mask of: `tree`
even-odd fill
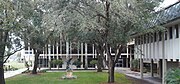
[[[34,51],[34,55],[35,61],[34,59],[34,64],[32,72],[32,74],[37,74],[38,62],[39,55],[42,53],[46,46],[47,45],[51,43],[52,44],[53,44],[56,37],[55,38],[56,33],[55,32],[55,28],[54,30],[51,25],[51,29],[49,26],[45,26],[46,22],[47,24],[46,20],[43,20],[47,17],[45,15],[47,11],[46,12],[45,6],[43,6],[45,3],[45,1],[41,0],[18,0],[19,11],[23,11],[20,14],[22,18],[20,20],[23,30],[21,32],[22,37],[24,41],[26,47],[30,47]]]
[[[109,72],[108,78],[108,82],[113,84],[114,80],[114,69],[115,65],[118,60],[119,56],[120,56],[122,51],[125,49],[128,42],[131,38],[131,35],[135,33],[143,32],[146,27],[149,27],[149,24],[152,18],[155,14],[154,8],[158,5],[161,0],[133,0],[135,1],[129,0],[112,0],[114,1],[106,0],[79,0],[75,1],[72,1],[71,4],[76,4],[69,8],[72,10],[74,10],[69,13],[66,13],[65,21],[69,21],[65,24],[69,25],[65,27],[67,31],[67,39],[72,38],[79,41],[83,41],[95,44],[95,45],[99,47],[96,48],[100,51],[101,50],[106,52],[107,54],[108,60],[105,61],[108,67],[108,74]],[[110,51],[110,48],[115,50],[115,55],[113,56]],[[68,16],[73,18],[69,19],[68,20]],[[106,57],[101,57],[104,58]]]
[[[58,30],[61,35],[61,36],[65,41],[78,42],[84,42],[94,44],[96,47],[97,45],[96,49],[101,57],[105,62],[108,67],[108,82],[113,84],[114,80],[114,68],[117,61],[122,51],[126,48],[127,42],[131,39],[131,35],[135,33],[143,32],[145,27],[149,27],[149,23],[151,22],[152,18],[155,14],[154,8],[158,5],[161,0],[133,0],[135,1],[129,0],[59,0],[47,0],[48,3],[49,1],[50,8],[50,12],[47,16],[52,19],[50,19],[48,24],[51,24],[50,27],[54,27]],[[115,55],[113,56],[110,51],[110,48],[115,50]],[[105,60],[105,56],[101,53],[105,51],[107,55],[108,60]]]
[[[18,51],[22,50],[23,48],[22,44],[21,46],[21,41],[19,33],[19,31],[21,28],[19,26],[17,10],[15,5],[13,5],[13,1],[11,0],[0,0],[0,84],[5,84],[4,75],[4,71],[3,67],[4,67],[3,65],[8,59],[11,55],[16,53]]]

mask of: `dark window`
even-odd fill
[[[152,44],[153,40],[153,34],[151,32],[150,36],[151,40],[150,38]]]
[[[157,36],[156,38],[156,33],[154,33],[154,42],[156,42]]]
[[[162,32],[160,30],[159,35],[159,41],[163,40],[162,39]]]
[[[66,54],[66,42],[62,42],[62,54]]]
[[[165,40],[167,40],[167,31],[165,31]]]
[[[147,36],[147,43],[151,43],[148,41],[150,41],[150,37],[148,33]]]
[[[144,40],[144,44],[146,44],[146,35],[147,34],[143,35]]]
[[[169,39],[172,39],[173,38],[173,34],[172,27],[170,27],[169,30]]]
[[[28,54],[28,52],[25,52],[25,54]]]
[[[57,54],[57,45],[55,45],[54,48],[54,54]]]
[[[83,53],[84,55],[86,50],[85,43],[83,43],[83,44]]]
[[[53,45],[51,45],[50,50],[51,50],[51,54],[55,53],[53,51]]]
[[[179,32],[178,25],[175,25],[176,34],[176,38],[179,38]]]
[[[87,52],[88,54],[92,54],[93,52],[93,45],[89,44],[87,44]]]

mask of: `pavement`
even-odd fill
[[[27,68],[21,68],[23,69],[19,69],[14,71],[8,71],[4,72],[4,77],[5,79],[8,78],[15,76],[22,73],[23,72],[27,70]]]
[[[141,79],[140,74],[140,72],[136,72],[132,71],[128,68],[115,68],[115,71],[120,73],[124,73],[126,75],[130,77],[133,77],[134,78],[143,80],[153,84],[163,84],[161,82],[162,80],[160,78],[156,77],[151,77],[150,73],[143,73],[143,79]]]

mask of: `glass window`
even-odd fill
[[[162,32],[160,30],[159,35],[159,41],[163,40],[162,39]]]
[[[173,38],[173,34],[172,27],[170,27],[169,30],[169,39],[172,39]]]
[[[175,26],[176,38],[179,38],[179,32],[178,25],[175,25]]]
[[[156,31],[154,34],[154,42],[156,42],[156,37],[157,39],[156,35]]]
[[[165,40],[167,40],[167,31],[165,31]]]

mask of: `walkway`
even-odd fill
[[[146,73],[143,74],[144,79],[141,79],[140,76],[140,72],[136,72],[132,71],[128,68],[116,68],[116,70],[115,68],[116,72],[123,73],[131,78],[137,78],[135,79],[146,81],[150,83],[151,84],[161,84],[161,79],[156,77],[151,77],[150,74]]]
[[[20,69],[13,71],[8,71],[4,73],[4,78],[6,78],[4,79],[9,78],[22,73],[23,72],[27,70],[27,68],[22,68],[24,69]]]

